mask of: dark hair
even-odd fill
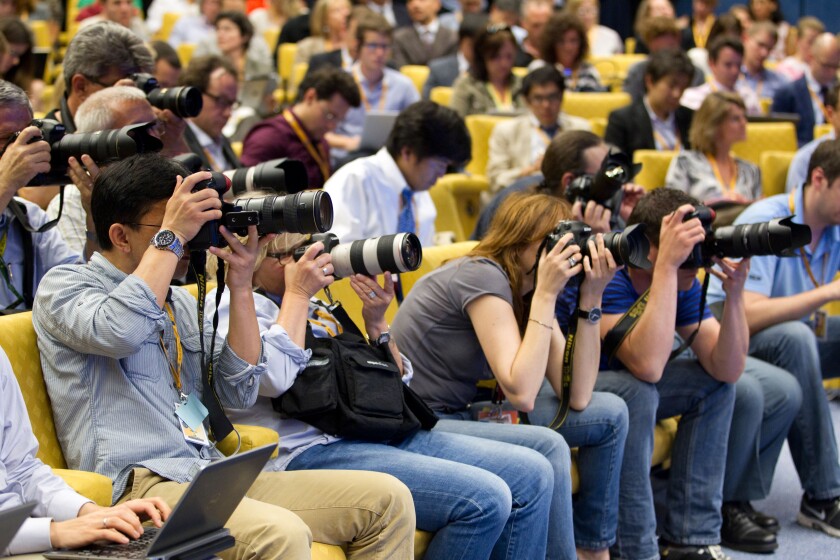
[[[478,35],[475,39],[473,50],[474,54],[473,63],[469,73],[477,80],[484,82],[488,81],[489,77],[486,63],[486,59],[495,57],[499,52],[505,43],[511,43],[515,48],[517,44],[515,37],[509,27],[505,25],[492,24],[488,26],[482,31]],[[513,73],[509,77],[509,81],[513,79]]]
[[[807,176],[806,185],[810,185],[811,177],[814,169],[818,167],[822,169],[825,176],[828,182],[829,186],[840,177],[840,140],[835,139],[822,142],[813,153],[809,161]]]
[[[487,16],[484,14],[471,14],[464,14],[458,30],[458,34],[459,42],[466,38],[474,39],[487,25]]]
[[[371,32],[384,35],[390,38],[393,36],[393,28],[384,16],[370,10],[368,13],[363,14],[358,18],[356,28],[356,38],[358,42],[358,51],[363,48],[365,33]]]
[[[447,158],[458,166],[469,160],[471,152],[471,140],[464,121],[454,110],[439,105],[431,101],[424,100],[413,103],[401,112],[397,118],[385,146],[395,160],[403,149],[408,147],[417,158],[438,157]]]
[[[33,35],[27,24],[15,17],[0,18],[0,32],[4,36],[8,43],[19,44],[27,44],[27,51],[19,57],[19,63],[10,69],[3,78],[14,83],[28,92],[32,82],[35,78],[35,60],[32,51],[34,43]]]
[[[651,17],[641,23],[639,29],[640,36],[646,44],[650,44],[653,40],[666,35],[671,35],[679,39],[680,37],[680,30],[676,23],[672,18],[662,17]]]
[[[155,153],[132,156],[105,167],[95,180],[92,196],[91,209],[96,234],[102,250],[110,250],[113,246],[108,233],[112,224],[135,224],[158,202],[167,200],[173,195],[177,175],[184,177],[190,174],[181,164]]]
[[[583,174],[586,166],[584,159],[585,150],[604,144],[604,140],[592,132],[580,130],[570,130],[561,132],[555,136],[547,148],[542,161],[541,171],[544,177],[537,190],[541,192],[548,192],[559,196],[563,194],[560,190],[562,176],[566,173],[572,173],[576,175]]]
[[[645,232],[651,244],[655,247],[659,246],[660,234],[662,219],[669,214],[675,211],[682,205],[689,204],[696,206],[701,205],[699,201],[680,190],[669,188],[657,188],[643,196],[635,206],[627,222],[627,227],[639,223],[645,224]]]
[[[254,35],[254,29],[253,25],[245,14],[237,11],[222,11],[215,19],[214,26],[223,20],[228,20],[237,26],[244,40],[243,50],[247,50]]]
[[[731,13],[726,13],[717,17],[710,30],[707,40],[707,46],[712,44],[717,38],[722,36],[741,37],[743,33],[743,27],[738,17]]]
[[[574,14],[567,12],[556,12],[550,17],[543,30],[539,47],[540,53],[540,58],[549,64],[556,64],[558,61],[556,55],[556,50],[555,46],[570,29],[576,31],[580,39],[581,48],[575,61],[575,67],[588,56],[589,51],[589,47],[587,35],[585,28],[581,20]]]
[[[721,36],[714,40],[708,47],[709,56],[709,60],[716,63],[723,49],[728,48],[733,50],[743,58],[744,54],[744,50],[743,43],[738,39],[727,36]]]
[[[563,75],[552,65],[547,65],[538,68],[530,72],[523,78],[520,89],[520,94],[526,97],[530,94],[530,90],[536,86],[543,86],[551,84],[556,84],[562,96],[565,90],[565,80]]]
[[[207,56],[196,57],[191,60],[180,77],[179,81],[179,85],[184,86],[192,86],[197,88],[202,92],[206,92],[209,86],[210,75],[219,68],[223,68],[226,72],[235,77],[237,76],[237,72],[233,65],[226,59],[218,55],[205,55]]]
[[[676,49],[665,49],[650,55],[648,61],[645,71],[645,76],[650,77],[652,82],[655,83],[666,77],[673,75],[675,76],[680,75],[688,77],[689,81],[692,79],[695,73],[695,67],[686,53],[677,47]]]
[[[155,40],[150,44],[154,53],[154,59],[156,63],[159,60],[163,60],[174,68],[179,70],[182,69],[182,64],[174,48],[167,42],[159,40]]]
[[[299,87],[295,103],[301,102],[307,89],[314,88],[318,100],[327,100],[337,93],[352,107],[358,107],[361,102],[359,88],[350,74],[338,68],[325,67],[306,74]]]
[[[778,24],[784,21],[784,18],[781,9],[779,0],[773,0],[776,4],[776,10],[770,15],[770,19],[774,24]],[[754,14],[752,6],[753,4],[753,0],[749,0],[747,8],[750,16],[753,21],[757,21]]]

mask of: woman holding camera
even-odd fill
[[[546,447],[552,447],[560,464],[560,480],[555,480],[556,466],[536,451],[519,446],[437,430],[421,430],[397,441],[372,441],[336,437],[303,422],[283,416],[274,410],[272,400],[286,393],[309,364],[312,354],[305,344],[308,327],[317,338],[332,337],[346,329],[324,303],[313,298],[317,292],[333,283],[335,268],[321,241],[308,244],[297,262],[293,257],[296,248],[306,245],[306,236],[281,233],[264,248],[253,277],[256,309],[268,372],[259,379],[260,389],[256,404],[248,410],[227,410],[232,421],[267,427],[280,435],[279,456],[269,462],[268,470],[340,469],[377,471],[391,474],[406,484],[413,496],[418,529],[435,533],[423,557],[429,559],[449,559],[455,550],[462,559],[510,558],[546,558],[549,513],[558,507],[566,523],[561,528],[570,542],[572,537],[569,450],[560,436],[550,433],[541,439]],[[389,336],[384,313],[394,295],[394,283],[386,271],[382,284],[369,277],[354,274],[349,281],[362,302],[363,329],[372,345],[381,347],[382,359],[394,362],[406,380],[412,376],[411,364]],[[227,336],[230,298],[224,293],[219,309],[218,341]],[[215,291],[207,295],[207,317],[212,316],[215,305]],[[553,557],[574,559],[573,548]]]
[[[499,405],[490,407],[489,414],[475,409],[476,383],[491,378],[514,410],[527,412],[531,423],[547,426],[555,422],[560,394],[567,397],[570,411],[558,431],[572,447],[579,447],[580,488],[574,508],[575,543],[578,558],[608,559],[608,547],[615,542],[619,474],[628,422],[626,405],[613,395],[593,392],[600,357],[599,314],[602,292],[618,268],[601,235],[588,239],[584,253],[570,232],[557,238],[555,227],[572,216],[568,202],[545,194],[514,193],[500,207],[484,239],[466,256],[449,262],[418,281],[401,306],[391,332],[414,366],[413,389],[443,418],[435,428],[530,446],[527,426],[464,421],[488,416],[491,421],[513,423],[512,414]],[[570,280],[582,274],[570,387],[564,392],[563,367],[566,340],[555,317],[555,304]],[[563,534],[550,534],[558,519],[550,519],[549,554],[551,558],[552,540],[563,539]],[[544,240],[551,234],[552,249],[544,251]]]

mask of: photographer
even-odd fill
[[[325,338],[347,331],[325,303],[313,299],[316,293],[333,282],[336,266],[320,241],[309,245],[297,263],[291,257],[306,238],[296,234],[280,234],[259,257],[253,280],[258,320],[267,359],[267,370],[260,380],[259,398],[251,409],[228,411],[235,421],[265,426],[278,432],[281,442],[280,455],[270,463],[269,470],[292,471],[307,469],[356,469],[383,472],[397,477],[408,486],[414,499],[418,529],[435,533],[426,552],[426,558],[446,558],[456,551],[464,558],[545,558],[549,508],[555,484],[563,491],[555,499],[566,505],[570,500],[568,447],[558,438],[555,442],[560,480],[553,480],[554,469],[543,456],[529,449],[435,430],[421,430],[398,441],[370,441],[332,436],[307,423],[277,414],[271,401],[287,393],[310,362],[320,358],[307,341],[307,323],[316,337]],[[411,363],[401,354],[394,339],[390,338],[384,314],[395,293],[391,274],[386,272],[382,286],[374,278],[356,274],[349,281],[362,301],[363,328],[372,343],[384,345],[405,378],[411,378]],[[226,292],[222,298],[217,343],[222,342],[229,332],[228,318],[233,309]],[[207,295],[208,314],[212,314],[215,303],[215,291]]]
[[[811,156],[806,183],[788,194],[778,195],[755,203],[737,218],[735,224],[752,223],[795,214],[794,221],[811,227],[811,243],[792,258],[769,256],[754,257],[745,287],[744,302],[750,337],[749,354],[784,369],[778,380],[794,386],[786,392],[801,393],[802,404],[788,430],[762,425],[759,433],[746,422],[734,416],[730,442],[740,433],[743,449],[729,449],[733,457],[727,461],[727,486],[733,486],[734,498],[749,507],[748,500],[766,497],[781,446],[786,436],[804,491],[797,520],[802,525],[820,530],[834,537],[840,537],[840,466],[835,434],[828,405],[822,385],[822,378],[836,376],[840,341],[840,319],[826,314],[825,305],[840,299],[840,283],[835,279],[840,260],[840,141],[830,140],[819,145]],[[755,388],[767,409],[786,394],[761,377]],[[708,293],[711,303],[726,300],[725,310],[730,307],[731,295],[714,280]],[[771,446],[775,454],[763,453],[759,456],[747,452],[749,436],[760,441],[761,449]],[[733,475],[743,472],[741,480]],[[735,478],[730,485],[730,473]]]
[[[46,276],[33,311],[45,380],[51,399],[60,443],[71,468],[98,472],[113,479],[113,502],[156,496],[175,504],[198,468],[221,456],[207,439],[203,421],[196,433],[181,417],[191,410],[206,419],[199,406],[216,398],[223,405],[242,409],[253,405],[266,367],[250,283],[257,253],[271,238],[259,241],[252,225],[248,244],[241,243],[224,228],[220,230],[232,251],[209,250],[227,264],[227,283],[231,299],[230,333],[214,358],[213,395],[202,394],[202,346],[210,348],[210,331],[203,344],[196,323],[196,301],[183,289],[169,286],[173,278],[184,275],[190,259],[184,249],[207,221],[221,218],[221,201],[215,188],[199,188],[211,176],[207,171],[187,176],[181,165],[157,155],[132,156],[103,169],[94,186],[92,216],[102,249],[83,267],[59,267]],[[408,490],[395,479],[376,473],[308,473],[262,474],[226,524],[236,540],[233,556],[241,558],[309,558],[311,539],[332,543],[351,543],[351,558],[413,558],[414,517]]]
[[[588,257],[569,233],[559,238],[552,249],[543,251],[543,243],[560,221],[571,218],[568,202],[543,194],[515,194],[503,203],[485,239],[465,257],[452,260],[420,280],[406,297],[393,324],[393,335],[414,366],[413,388],[442,418],[436,429],[513,443],[542,451],[555,432],[535,426],[495,424],[508,414],[494,404],[487,423],[470,421],[480,419],[476,382],[493,377],[514,410],[526,412],[533,425],[552,426],[562,396],[571,409],[557,432],[573,447],[579,447],[580,490],[574,506],[574,543],[567,536],[568,513],[555,505],[550,514],[548,558],[576,558],[594,559],[608,559],[608,548],[615,543],[618,506],[618,479],[627,429],[627,409],[617,396],[592,391],[597,374],[600,343],[596,312],[578,320],[570,386],[563,383],[566,340],[553,316],[554,303],[571,278],[582,273],[580,309],[598,311],[603,290],[617,267],[601,236],[588,240]],[[554,484],[564,474],[557,470]]]
[[[46,142],[38,141],[42,134],[36,126],[29,126],[33,116],[28,98],[22,90],[9,82],[0,80],[0,134],[3,144],[0,154],[0,280],[0,312],[31,309],[34,296],[41,279],[48,270],[57,265],[83,262],[81,254],[72,250],[65,242],[56,228],[41,232],[29,232],[22,221],[21,216],[32,229],[38,229],[48,221],[47,215],[36,205],[20,198],[14,198],[18,190],[28,184],[36,175],[50,171],[50,145]]]

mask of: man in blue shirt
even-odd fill
[[[825,105],[827,121],[832,127],[831,132],[811,141],[797,151],[788,169],[785,192],[790,192],[801,186],[806,182],[809,165],[812,156],[817,147],[824,142],[838,137],[838,130],[840,130],[840,84],[836,84],[827,92]]]
[[[750,334],[750,354],[787,370],[801,387],[802,405],[787,435],[790,448],[804,491],[797,522],[821,530],[840,539],[840,466],[836,441],[829,410],[822,386],[822,377],[837,375],[836,366],[840,357],[840,318],[826,316],[824,305],[840,299],[840,283],[833,278],[840,268],[840,140],[830,140],[818,146],[810,160],[807,182],[788,194],[774,196],[754,204],[737,218],[736,224],[756,223],[795,214],[794,222],[811,226],[812,243],[801,249],[797,258],[769,256],[754,257],[745,288],[744,303]],[[731,300],[731,294],[724,294],[719,283],[714,280],[708,294],[711,301]]]

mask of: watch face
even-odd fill
[[[602,313],[600,308],[595,308],[590,311],[589,316],[589,321],[595,323],[593,322],[598,322],[601,318]]]
[[[175,235],[172,231],[166,230],[162,230],[155,235],[154,242],[156,246],[161,247],[166,247],[172,244],[176,239]]]

